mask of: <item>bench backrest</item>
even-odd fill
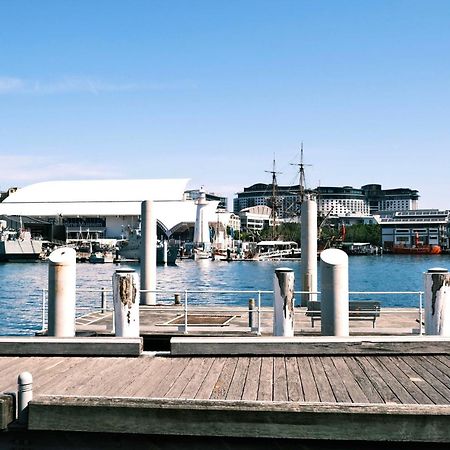
[[[356,311],[367,312],[380,311],[381,306],[379,301],[349,301],[349,311]],[[317,312],[321,311],[321,301],[307,301],[307,310],[310,311]]]

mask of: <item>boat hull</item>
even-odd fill
[[[439,254],[443,251],[439,245],[424,245],[422,246],[411,247],[401,246],[394,246],[392,250],[393,254],[422,254],[426,255],[435,254]]]

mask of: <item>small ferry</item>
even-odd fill
[[[301,255],[301,250],[295,241],[261,241],[254,246],[250,251],[247,259],[260,261],[265,260],[294,259],[300,259]]]

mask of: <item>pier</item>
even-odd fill
[[[14,436],[29,439],[61,439],[61,433],[83,441],[86,448],[97,448],[117,434],[117,442],[134,442],[136,446],[153,441],[169,447],[181,436],[186,438],[187,448],[197,448],[203,440],[209,444],[236,439],[237,449],[242,439],[264,439],[285,444],[302,442],[311,448],[324,448],[332,438],[335,448],[358,448],[357,441],[384,442],[449,443],[450,436],[450,339],[427,336],[354,336],[339,338],[312,335],[289,338],[261,336],[229,336],[217,334],[211,337],[197,335],[172,337],[168,352],[144,352],[142,338],[89,337],[62,338],[32,337],[0,339],[0,385],[1,427],[9,432],[0,434],[0,443]],[[11,393],[17,391],[17,375],[25,370],[33,375],[33,398],[29,405],[27,425],[21,427],[16,424]],[[357,442],[349,447],[348,441]]]

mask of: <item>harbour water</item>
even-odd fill
[[[296,290],[300,289],[300,261],[224,262],[205,260],[182,260],[175,266],[157,266],[157,289],[182,292],[186,290],[272,290],[273,274],[276,267],[290,267],[295,271]],[[32,335],[42,327],[42,290],[47,288],[48,278],[48,265],[44,262],[38,263],[0,263],[0,335]],[[423,273],[434,266],[450,269],[450,255],[426,256],[385,255],[381,256],[355,256],[349,258],[349,291],[385,291],[389,292],[400,291],[417,292],[423,290]],[[100,291],[102,287],[110,291],[112,275],[119,266],[112,264],[85,264],[77,264],[77,306],[86,307],[100,304]],[[251,294],[209,294],[191,293],[188,300],[195,304],[246,305]],[[354,296],[360,299],[380,300],[385,307],[418,307],[418,294],[400,295],[384,295],[378,294],[369,296]],[[158,295],[158,301],[173,300],[173,292]],[[262,305],[270,305],[273,297],[267,294],[262,296]],[[135,270],[139,273],[139,265],[131,265]],[[319,290],[320,288],[320,269],[319,271]]]

